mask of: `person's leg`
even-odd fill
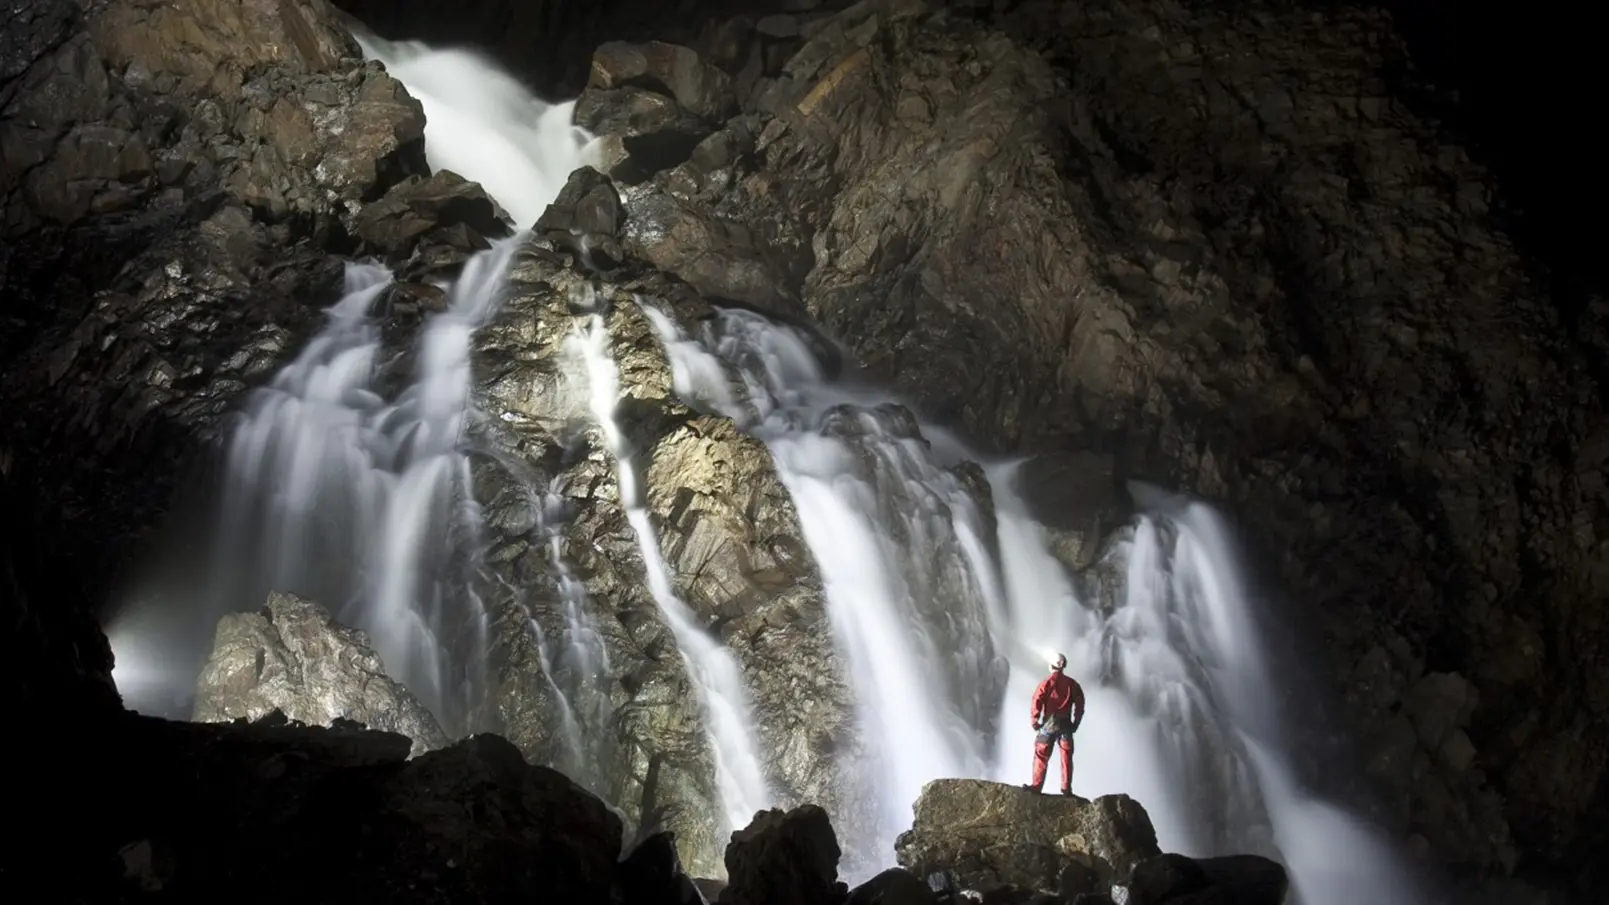
[[[1035,737],[1033,781],[1023,787],[1036,792],[1041,790],[1046,776],[1053,740],[1042,735]]]
[[[1072,795],[1070,788],[1073,771],[1072,755],[1073,749],[1072,734],[1064,731],[1059,738],[1060,757],[1062,774],[1062,795]]]

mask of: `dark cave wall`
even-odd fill
[[[1606,431],[1591,342],[1560,312],[1603,309],[1601,295],[1561,304],[1557,281],[1574,266],[1569,249],[1539,257],[1547,215],[1567,209],[1566,185],[1532,175],[1513,193],[1529,198],[1534,219],[1525,232],[1502,209],[1501,183],[1459,143],[1464,136],[1420,115],[1426,80],[1380,10],[1356,5],[1324,11],[1298,4],[1027,4],[994,20],[1068,73],[1074,146],[1099,148],[1068,180],[1083,224],[1106,243],[1105,284],[1120,288],[1132,350],[1116,360],[1141,363],[1157,383],[1128,394],[1107,394],[1095,424],[1119,427],[1109,442],[1130,462],[1226,502],[1261,546],[1273,552],[1287,591],[1319,616],[1364,734],[1388,724],[1399,704],[1365,672],[1369,649],[1404,640],[1426,670],[1464,673],[1482,693],[1471,733],[1481,770],[1503,790],[1516,834],[1526,848],[1554,856],[1595,823],[1588,804],[1601,774],[1609,701],[1598,678],[1609,663],[1609,628],[1604,611],[1609,505],[1602,479]],[[1068,397],[1095,383],[1076,370],[1058,375]],[[1220,278],[1224,292],[1202,291],[1201,272]],[[1593,278],[1576,267],[1577,286]]]

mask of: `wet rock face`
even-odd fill
[[[1393,99],[1384,74],[1401,60],[1389,24],[1373,11],[1037,0],[947,14],[924,2],[867,2],[842,15],[792,0],[784,16],[732,21],[698,36],[702,65],[677,49],[615,47],[585,104],[614,143],[619,191],[586,185],[587,213],[542,234],[522,268],[522,315],[491,331],[477,358],[484,400],[509,434],[490,446],[516,478],[483,470],[501,574],[521,591],[498,598],[505,684],[495,706],[526,752],[563,750],[561,688],[579,674],[605,689],[589,756],[645,814],[672,800],[693,816],[709,813],[708,763],[684,674],[646,592],[608,457],[585,434],[586,398],[563,390],[562,347],[588,289],[574,262],[586,249],[612,282],[609,328],[634,399],[621,409],[639,453],[704,449],[746,469],[747,454],[671,403],[649,331],[623,299],[642,290],[692,320],[705,295],[817,320],[930,416],[950,420],[983,444],[1023,451],[1112,450],[1112,469],[1221,498],[1243,515],[1291,594],[1320,614],[1336,674],[1346,680],[1375,776],[1412,796],[1396,824],[1435,859],[1502,872],[1520,849],[1581,863],[1590,846],[1608,744],[1602,518],[1609,437],[1579,355],[1596,334],[1569,340],[1490,218],[1486,175]],[[49,514],[39,559],[69,604],[102,600],[111,567],[155,519],[182,463],[244,390],[294,353],[338,290],[340,251],[407,261],[403,314],[440,302],[417,280],[449,270],[494,227],[473,189],[423,174],[419,109],[375,66],[362,66],[323,1],[28,3],[0,38],[0,291],[0,401],[17,454],[13,487]],[[843,688],[818,658],[803,576],[750,614],[730,616],[736,576],[768,593],[776,554],[745,526],[717,536],[689,513],[731,514],[736,504],[697,490],[690,509],[663,495],[652,506],[671,548],[721,564],[683,589],[739,654],[821,678],[802,696],[821,708],[809,729],[768,713],[767,755],[794,790],[821,783],[794,751],[848,741],[835,720]],[[562,637],[569,599],[533,517],[528,484],[558,477],[559,540],[592,608],[608,666],[586,671],[530,639]],[[62,617],[59,643],[88,675],[105,676],[105,646]],[[1448,729],[1422,703],[1452,694],[1440,674],[1464,676],[1477,694]],[[679,838],[710,864],[722,841],[689,818]],[[1064,528],[1063,559],[1088,561],[1083,522]],[[543,3],[520,14],[562,23],[581,6]],[[506,18],[499,34],[525,43],[519,20]]]
[[[410,738],[414,755],[446,746],[448,741],[431,713],[408,690],[390,678],[362,632],[338,624],[320,605],[276,591],[259,612],[226,615],[219,622],[213,649],[198,678],[194,717],[198,722],[220,722],[238,719],[257,720],[277,710],[296,722],[327,726],[338,720],[351,721],[377,731],[396,733]]]
[[[0,100],[0,289],[7,300],[0,332],[0,429],[27,453],[16,464],[17,490],[56,515],[41,550],[61,578],[53,591],[74,606],[99,604],[167,507],[177,479],[203,456],[223,416],[250,385],[266,378],[296,350],[340,291],[342,264],[331,251],[348,251],[360,207],[409,173],[422,173],[422,113],[396,82],[361,61],[320,0],[155,3],[32,3],[25,15],[8,23],[3,63],[8,80]],[[385,240],[368,248],[384,256],[403,250]]]
[[[477,468],[477,498],[484,501],[490,535],[488,592],[497,624],[497,688],[489,705],[498,726],[532,758],[565,765],[639,824],[671,828],[682,860],[699,876],[721,876],[726,834],[705,719],[673,634],[652,595],[637,536],[625,515],[630,506],[646,507],[677,597],[691,609],[697,625],[731,650],[746,678],[761,769],[781,802],[819,801],[856,834],[863,797],[845,770],[858,745],[852,703],[832,642],[817,571],[766,448],[723,417],[696,414],[676,398],[663,345],[643,309],[646,304],[685,325],[708,312],[707,302],[630,254],[611,263],[607,279],[586,275],[595,249],[630,224],[630,213],[613,207],[613,188],[591,171],[579,171],[539,224],[542,235],[521,251],[503,313],[477,336],[477,393],[488,416],[480,432],[491,454]],[[606,434],[597,424],[590,375],[579,351],[590,330],[601,329],[607,370],[619,373],[613,418],[636,479],[636,497],[624,501]]]
[[[984,893],[1006,889],[1056,891],[1070,865],[1079,864],[1107,886],[1125,881],[1136,864],[1159,854],[1154,828],[1142,806],[1126,796],[1104,796],[1095,800],[1035,794],[1019,787],[984,781],[943,779],[929,783],[916,803],[914,825],[895,842],[900,865],[918,876],[946,873],[957,887]]]

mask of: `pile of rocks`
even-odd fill
[[[725,880],[694,879],[683,869],[669,832],[650,832],[624,845],[622,821],[603,802],[555,770],[527,764],[513,745],[496,735],[477,735],[413,758],[408,738],[344,723],[328,729],[293,723],[277,711],[255,722],[175,723],[130,714],[101,730],[97,744],[23,759],[34,777],[61,791],[47,803],[24,806],[12,815],[41,831],[9,848],[0,878],[21,888],[51,888],[62,902],[123,901],[154,894],[197,900],[345,902],[362,900],[401,903],[559,901],[589,905],[936,905],[965,902],[1099,905],[1120,885],[1135,905],[1279,905],[1286,887],[1281,867],[1256,857],[1195,861],[1158,852],[1150,820],[1138,803],[1124,796],[1084,799],[1037,796],[1014,786],[949,779],[928,784],[916,806],[916,823],[897,846],[900,865],[851,890],[837,875],[842,852],[826,811],[814,805],[760,812],[725,845]],[[120,757],[98,758],[91,751],[121,751]]]

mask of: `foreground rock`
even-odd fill
[[[409,760],[410,741],[397,734],[289,725],[281,719],[252,724],[182,724],[130,715],[83,744],[119,753],[96,764],[86,748],[59,747],[50,763],[23,760],[40,778],[63,779],[80,770],[76,783],[63,783],[46,810],[26,805],[12,815],[45,829],[75,820],[72,813],[95,813],[93,827],[77,824],[49,856],[30,863],[14,856],[31,848],[25,839],[9,848],[4,879],[17,890],[50,888],[56,901],[124,901],[141,891],[189,901],[216,900],[414,903],[551,901],[606,905],[624,880],[628,866],[620,864],[621,822],[605,805],[556,771],[528,765],[513,746],[496,736],[477,736]]]
[[[1128,905],[1208,905],[1221,902],[1236,905],[1282,905],[1289,888],[1287,872],[1276,862],[1252,854],[1194,860],[1171,852],[1136,865],[1128,884]]]
[[[842,853],[827,813],[818,806],[806,805],[785,813],[779,810],[761,811],[747,828],[734,834],[725,854],[729,883],[721,895],[721,905],[839,905],[847,889],[837,878],[837,868]]]
[[[194,719],[201,722],[259,719],[277,710],[292,720],[325,727],[338,720],[352,721],[375,730],[400,734],[411,740],[414,755],[445,746],[449,742],[431,713],[412,693],[389,677],[363,632],[340,625],[321,606],[289,594],[273,592],[260,612],[225,615],[219,622],[213,650],[198,679]]]
[[[979,780],[944,779],[928,783],[915,805],[914,827],[895,842],[899,864],[920,877],[945,873],[958,888],[975,890],[987,896],[1011,890],[1057,892],[1065,871],[1081,869],[1103,886],[1125,881],[1136,864],[1160,854],[1151,820],[1141,806],[1127,795],[1104,796],[1095,800],[1035,794],[1015,786]]]

